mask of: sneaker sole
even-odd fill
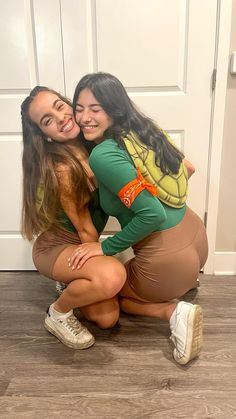
[[[79,343],[75,344],[71,343],[65,340],[63,336],[62,336],[51,327],[48,323],[46,317],[44,324],[44,326],[47,330],[49,332],[52,334],[60,341],[66,346],[73,349],[86,349],[92,346],[95,342],[95,340],[93,336],[92,336],[90,340],[84,343],[78,344]]]
[[[203,341],[203,335],[202,331],[203,327],[203,319],[202,308],[197,304],[190,313],[188,319],[188,334],[186,344],[185,354],[180,359],[174,352],[174,358],[179,364],[184,365],[193,359],[198,356],[201,350]]]

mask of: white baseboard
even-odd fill
[[[13,271],[17,270],[21,271],[28,270],[34,270],[36,269],[33,263],[32,258],[32,244],[22,238],[22,236],[19,233],[15,234],[0,234],[0,250],[1,248],[0,257],[0,270],[9,271]]]
[[[214,275],[236,275],[236,252],[215,252],[214,259]]]

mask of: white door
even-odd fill
[[[1,55],[0,78],[0,194],[1,198],[0,213],[0,270],[15,270],[34,269],[31,257],[31,245],[22,238],[20,232],[21,204],[22,178],[21,164],[22,148],[20,104],[31,89],[37,84],[51,85],[63,92],[64,82],[61,36],[60,13],[60,5],[58,0],[34,2],[30,0],[0,0],[0,45]],[[47,27],[51,30],[46,31]]]
[[[0,108],[1,112],[0,127],[0,178],[2,202],[0,209],[0,269],[33,269],[30,246],[22,240],[19,232],[21,199],[21,141],[19,107],[24,97],[35,84],[48,85],[72,97],[76,82],[86,73],[100,70],[110,72],[121,79],[135,103],[146,113],[157,121],[161,127],[168,131],[197,169],[190,182],[189,205],[203,218],[206,205],[207,171],[211,113],[211,77],[213,72],[216,29],[217,0],[206,1],[202,0],[79,0],[10,0],[1,9],[0,21],[1,27],[1,53],[4,66],[0,66]],[[110,224],[109,230],[115,228]]]

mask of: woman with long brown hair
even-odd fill
[[[108,73],[99,72],[86,75],[80,80],[75,90],[73,103],[76,119],[89,145],[96,144],[90,155],[89,162],[99,183],[100,200],[103,208],[107,213],[116,217],[121,225],[121,230],[101,243],[88,243],[79,245],[77,250],[71,255],[70,262],[82,268],[84,263],[96,255],[113,255],[132,246],[134,251],[134,257],[126,263],[127,280],[120,293],[120,308],[127,313],[157,317],[170,323],[171,339],[174,344],[173,357],[180,364],[186,364],[199,354],[202,346],[202,310],[200,305],[174,300],[180,298],[193,287],[199,273],[207,258],[207,240],[205,228],[201,219],[186,204],[188,177],[193,170],[180,151],[156,123],[139,111],[128,95],[122,83],[114,76]]]
[[[22,235],[30,241],[36,239],[33,246],[33,261],[39,272],[49,278],[67,284],[66,288],[56,301],[50,305],[45,318],[45,328],[66,345],[76,349],[82,349],[91,346],[94,342],[94,338],[91,334],[77,319],[73,313],[73,309],[78,307],[87,319],[93,321],[101,328],[106,328],[114,326],[119,318],[119,306],[116,295],[123,286],[126,276],[124,266],[116,259],[109,256],[91,258],[80,270],[68,265],[68,259],[71,254],[81,243],[97,241],[107,221],[107,217],[100,207],[95,178],[88,164],[88,154],[82,143],[80,136],[80,129],[75,122],[71,105],[68,99],[47,87],[37,86],[23,102],[21,106],[23,137],[23,198],[22,221]]]

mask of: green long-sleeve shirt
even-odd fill
[[[119,191],[126,185],[133,180],[137,178],[137,171],[131,159],[126,150],[122,148],[112,139],[107,139],[95,147],[90,155],[89,162],[92,169],[98,181],[99,187],[100,203],[104,211],[108,214],[117,218],[121,226],[122,230],[118,232],[112,237],[105,239],[102,243],[102,248],[105,255],[112,255],[124,250],[138,242],[153,232],[166,229],[174,226],[180,222],[184,215],[186,207],[178,209],[169,207],[158,200],[158,199],[145,189],[136,197],[129,209],[122,202],[118,196]]]

